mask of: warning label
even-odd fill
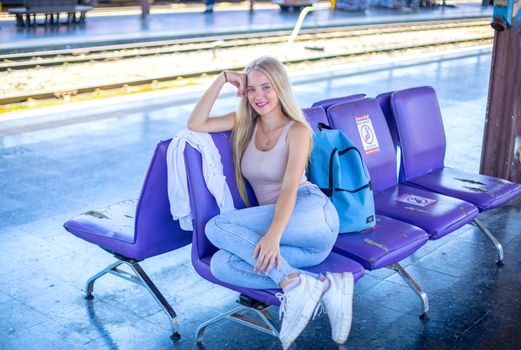
[[[430,207],[434,206],[437,202],[436,200],[426,198],[410,194],[405,194],[399,197],[398,196],[398,201],[401,202],[418,206],[423,207]]]
[[[361,138],[365,153],[370,154],[375,153],[380,151],[379,145],[376,136],[372,122],[368,114],[363,114],[365,115],[355,117],[356,122],[359,133]]]

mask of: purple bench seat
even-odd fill
[[[423,229],[430,235],[430,239],[438,239],[466,224],[471,222],[478,214],[478,210],[473,204],[426,190],[399,183],[397,178],[396,151],[385,118],[376,99],[369,98],[358,101],[340,104],[331,107],[328,111],[332,126],[343,131],[361,151],[362,155],[371,175],[375,199],[376,212],[403,221],[410,223]],[[362,141],[361,134],[370,139],[366,142]]]
[[[430,239],[438,239],[469,223],[477,216],[478,212],[476,208],[470,203],[454,198],[403,184],[400,184],[389,189],[379,192],[375,192],[375,202],[376,212],[385,215],[399,219],[422,228],[430,234]],[[433,201],[433,205],[423,206],[425,202]]]
[[[201,276],[209,281],[240,293],[240,302],[237,307],[200,325],[196,332],[197,343],[202,343],[204,332],[207,327],[224,319],[229,319],[271,335],[278,336],[278,332],[272,322],[271,317],[267,309],[271,305],[279,305],[279,300],[274,296],[280,289],[250,289],[224,283],[214,277],[211,272],[210,265],[211,258],[217,250],[206,237],[204,228],[209,219],[219,214],[219,210],[214,198],[207,189],[204,180],[200,153],[192,147],[187,146],[184,153],[187,172],[190,201],[194,222],[194,231],[192,245],[192,263],[195,269]],[[220,153],[225,177],[233,196],[235,208],[244,208],[245,204],[240,197],[235,181],[229,132],[211,134],[215,144]],[[339,254],[332,252],[326,260],[319,265],[303,269],[324,274],[326,271],[337,272],[352,272],[356,282],[363,274],[364,270],[361,264]],[[245,321],[244,316],[238,312],[253,312],[263,321],[260,325],[258,321]],[[257,204],[252,194],[251,188],[248,188],[250,196],[250,203]]]
[[[126,200],[111,205],[102,209],[96,210],[90,210],[79,216],[67,221],[64,225],[67,230],[78,237],[101,246],[105,249],[118,251],[122,255],[140,259],[134,251],[135,247],[135,214],[137,201],[133,200]],[[143,252],[139,251],[138,255]]]
[[[366,270],[372,270],[384,267],[393,269],[400,275],[419,296],[423,305],[422,318],[426,317],[428,309],[428,299],[426,294],[406,272],[398,263],[413,253],[428,241],[429,235],[424,231],[417,227],[401,221],[396,220],[386,216],[376,215],[376,225],[372,229],[362,232],[341,233],[338,237],[334,247],[334,251],[342,255],[350,258],[360,263]],[[313,107],[302,110],[314,131],[318,131],[318,123],[330,124],[327,118],[325,110],[321,107]],[[361,99],[361,97],[353,100]]]
[[[411,180],[410,182],[421,187],[472,203],[477,206],[480,211],[484,211],[502,206],[514,198],[521,194],[521,186],[510,182],[506,180],[490,176],[470,173],[462,170],[448,167],[445,167],[427,174]]]
[[[362,232],[343,233],[339,235],[333,250],[362,264],[363,267],[368,270],[374,270],[398,263],[413,253],[427,242],[429,237],[424,231],[407,223],[384,216],[376,215],[376,226],[366,231]]]
[[[124,201],[99,210],[92,210],[65,222],[64,226],[67,231],[84,240],[97,245],[103,249],[113,254],[117,261],[90,278],[86,284],[86,298],[91,300],[95,280],[107,274],[111,274],[137,284],[146,288],[158,302],[169,318],[173,340],[181,337],[177,331],[176,313],[158,289],[140,266],[139,261],[188,245],[191,241],[192,234],[181,229],[178,222],[172,219],[168,199],[167,188],[166,152],[170,139],[158,144],[150,163],[138,201]],[[134,274],[119,269],[120,265],[127,266]]]
[[[381,94],[377,98],[391,127],[395,144],[401,150],[400,181],[426,190],[433,191],[469,202],[476,206],[480,212],[499,207],[517,196],[521,193],[521,186],[502,179],[484,175],[470,173],[465,171],[444,166],[446,144],[445,133],[441,113],[436,94],[433,88],[426,86]],[[488,229],[476,218],[473,223],[480,228],[495,245],[498,255],[498,263],[502,264],[503,252],[501,245]]]

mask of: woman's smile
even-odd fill
[[[262,109],[266,107],[269,103],[270,102],[257,102],[255,103],[258,109]]]

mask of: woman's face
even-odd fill
[[[280,110],[280,102],[277,94],[267,76],[262,72],[258,70],[252,70],[247,77],[246,95],[251,106],[260,115],[266,115],[276,111]]]

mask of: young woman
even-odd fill
[[[212,257],[211,266],[213,275],[220,280],[237,285],[252,288],[282,288],[284,292],[277,295],[281,301],[280,313],[284,315],[279,338],[286,350],[304,329],[321,300],[332,323],[333,339],[338,343],[344,343],[348,336],[351,324],[351,310],[353,290],[353,277],[351,273],[328,273],[324,276],[316,275],[298,269],[319,264],[328,256],[338,235],[339,223],[338,215],[332,203],[316,186],[307,181],[305,172],[312,142],[312,130],[295,101],[286,71],[280,62],[270,57],[262,57],[255,60],[241,73],[225,71],[220,74],[197,103],[188,121],[189,130],[205,132],[233,130],[233,150],[236,179],[241,196],[248,205],[244,177],[251,185],[260,205],[221,214],[211,219],[206,226],[206,236],[220,250]],[[241,98],[238,110],[223,116],[209,118],[210,111],[222,87],[228,82],[237,88],[237,95]]]

